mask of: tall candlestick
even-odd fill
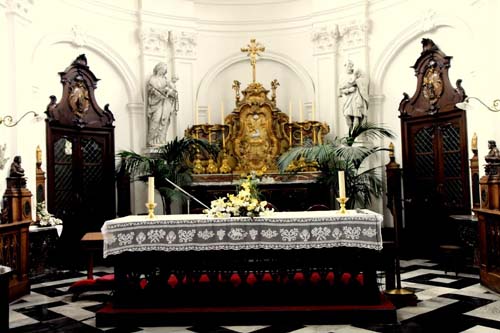
[[[225,133],[224,127],[222,127],[222,147],[224,150],[225,146],[225,135],[224,131]]]
[[[292,103],[290,99],[289,104],[289,123],[292,123]]]
[[[154,192],[155,188],[154,181],[154,177],[148,177],[148,203],[154,203]]]
[[[303,109],[302,102],[299,98],[299,116],[300,122],[303,122]]]
[[[338,172],[339,190],[339,196],[340,198],[344,198],[346,197],[345,186],[345,174],[343,170],[339,170]]]

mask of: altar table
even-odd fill
[[[164,324],[182,324],[193,320],[187,313],[197,313],[204,321],[217,319],[227,322],[226,312],[233,312],[239,319],[246,314],[251,318],[267,318],[266,314],[272,313],[268,320],[277,320],[279,312],[290,321],[287,311],[300,318],[299,313],[316,316],[314,322],[332,320],[331,314],[340,308],[344,311],[338,319],[349,320],[344,304],[356,309],[356,319],[370,319],[369,306],[380,306],[381,301],[376,278],[375,265],[382,246],[381,228],[383,217],[368,210],[353,210],[341,215],[338,211],[276,212],[264,217],[210,218],[202,214],[157,216],[150,220],[147,216],[130,216],[107,221],[103,224],[104,257],[109,257],[115,268],[115,290],[112,304],[97,313],[97,325],[106,325],[133,318],[133,314],[143,316],[145,312],[157,314]],[[393,305],[383,310],[377,308],[378,314],[389,311],[388,317],[380,320],[396,320]],[[156,319],[149,317],[146,322],[153,323]],[[237,320],[236,323],[248,322]]]

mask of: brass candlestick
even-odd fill
[[[156,203],[146,203],[145,205],[148,209],[148,218],[152,219],[156,216],[154,214],[154,210],[157,205]]]
[[[340,214],[346,214],[347,212],[347,211],[345,207],[346,203],[349,199],[348,197],[340,197],[335,199],[340,203]]]

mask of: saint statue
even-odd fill
[[[11,164],[9,177],[14,178],[20,178],[24,177],[24,170],[21,166],[21,156],[15,156],[13,161]]]
[[[341,82],[339,88],[340,92],[340,96],[342,99],[342,110],[345,117],[349,132],[351,132],[352,128],[362,123],[365,119],[367,115],[368,105],[368,83],[359,70],[355,70],[352,61],[348,60],[344,66],[346,70],[346,73]]]
[[[171,121],[171,117],[177,113],[178,109],[178,98],[177,91],[174,85],[167,77],[167,63],[161,62],[154,67],[153,74],[147,84],[147,105],[148,131],[147,142],[148,146],[157,146],[165,144],[166,142],[167,131]]]

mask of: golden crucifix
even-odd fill
[[[256,80],[256,64],[257,56],[260,56],[259,52],[263,52],[265,51],[265,47],[259,43],[253,38],[252,38],[246,48],[241,48],[241,52],[248,52],[247,54],[250,58],[251,65],[252,67],[253,81],[255,84]]]

